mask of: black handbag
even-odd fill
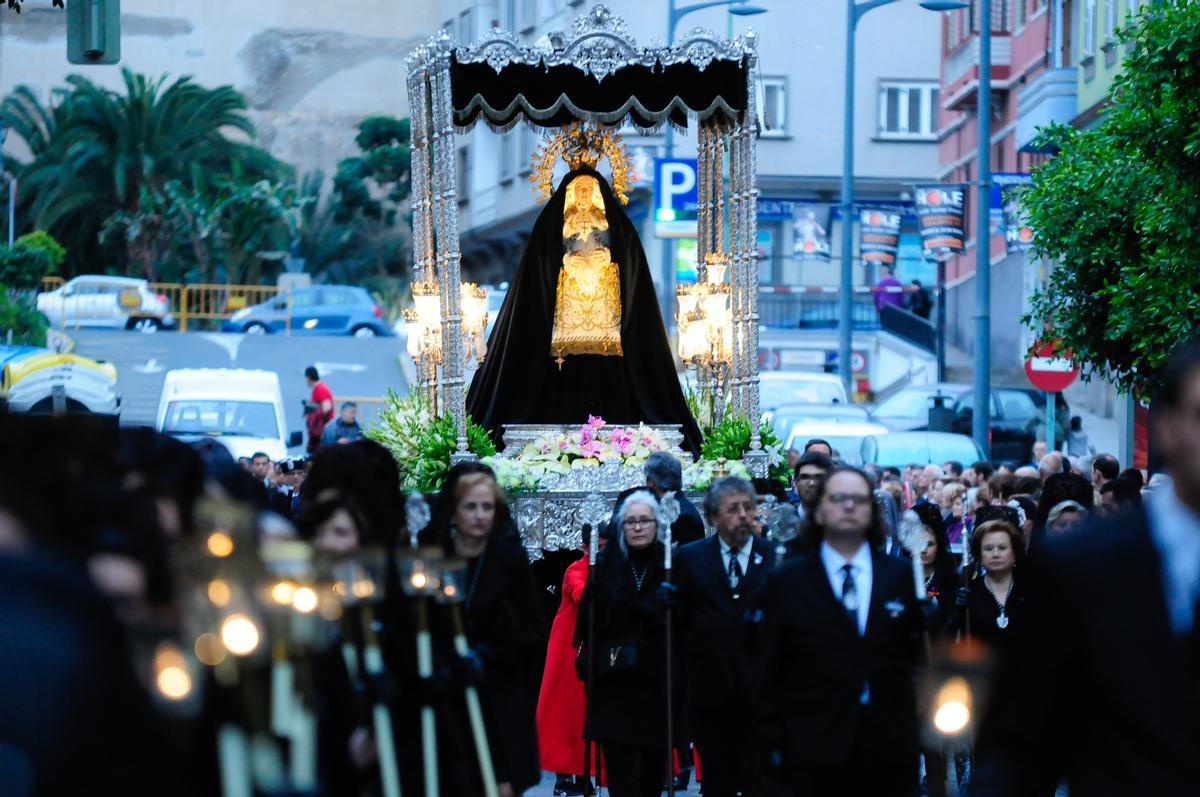
[[[639,641],[633,639],[623,639],[600,645],[595,655],[595,673],[598,678],[611,673],[632,670],[638,668],[641,662]],[[585,644],[581,643],[577,650],[576,661],[576,672],[580,680],[586,680],[588,665],[588,652]]]

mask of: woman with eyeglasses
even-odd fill
[[[587,733],[600,744],[611,797],[658,797],[668,776],[667,764],[669,752],[666,724],[665,656],[666,648],[665,607],[656,594],[665,577],[663,543],[657,539],[662,524],[659,505],[652,492],[640,490],[626,497],[617,512],[613,539],[597,561],[595,580],[584,589],[575,636],[577,646],[583,646],[589,638],[586,619],[594,605],[594,651],[581,647],[580,654],[593,668]],[[684,740],[679,721],[674,722],[676,745]],[[676,711],[679,705],[679,689],[674,689]]]

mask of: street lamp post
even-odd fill
[[[854,189],[853,180],[854,163],[855,35],[859,20],[868,12],[876,8],[896,2],[896,0],[871,0],[859,3],[854,0],[847,0],[844,130],[843,139],[843,165],[841,191],[842,241],[841,250],[838,373],[850,396],[854,393],[851,362],[852,348]],[[919,5],[927,10],[939,12],[964,8],[968,5],[960,0],[926,0]]]
[[[742,16],[749,16],[765,13],[767,9],[749,4],[749,0],[707,0],[682,7],[676,7],[676,0],[668,0],[667,47],[673,46],[675,28],[680,19],[688,14],[705,9],[723,6],[728,7],[731,14]],[[662,291],[660,295],[660,307],[665,324],[669,327],[672,315],[675,278],[674,250],[672,238],[662,238]],[[670,159],[673,154],[673,129],[668,118],[664,128],[664,158]]]
[[[989,422],[990,418],[990,245],[991,173],[990,169],[991,107],[991,32],[992,10],[990,0],[980,3],[977,123],[978,146],[977,153],[977,171],[978,177],[976,211],[976,271],[975,316],[976,328],[972,435],[983,451],[985,460],[990,458]]]

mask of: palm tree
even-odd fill
[[[109,218],[121,213],[129,220],[162,204],[166,184],[172,180],[188,184],[196,172],[212,180],[237,176],[251,183],[285,174],[286,168],[253,142],[256,130],[246,115],[246,100],[232,87],[203,88],[184,76],[168,84],[166,76],[153,79],[123,69],[124,95],[101,87],[76,74],[67,78],[68,87],[55,92],[56,103],[50,111],[41,107],[30,90],[20,86],[2,105],[4,119],[29,145],[34,158],[18,170],[22,194],[27,197],[25,222],[54,234],[71,252],[71,271],[104,269],[114,255],[124,261],[126,269],[143,256],[144,250],[131,251],[105,246],[98,235]]]

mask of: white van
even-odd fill
[[[226,447],[235,458],[250,457],[257,452],[266,453],[274,462],[288,457],[287,449],[303,443],[301,432],[287,434],[280,383],[277,374],[271,371],[238,369],[177,369],[167,372],[159,405],[156,428],[161,432],[189,441],[205,437],[214,437]]]

